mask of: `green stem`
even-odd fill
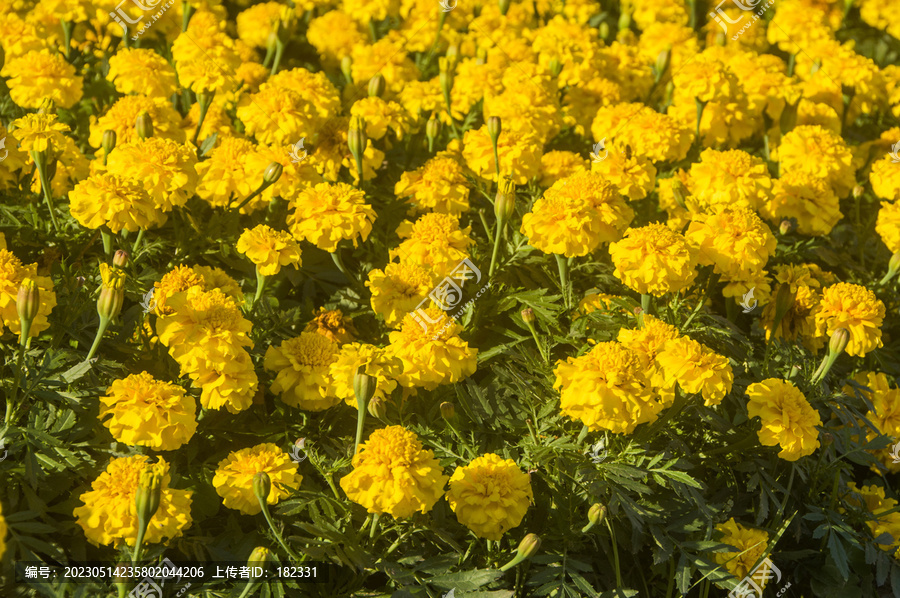
[[[99,326],[92,345],[88,354],[84,361],[86,362],[91,360],[94,356],[99,346],[103,336],[110,323],[111,319],[101,317]]]
[[[643,314],[649,314],[651,305],[651,296],[648,294],[641,294],[641,306]]]
[[[878,286],[882,286],[884,285],[892,279],[896,273],[889,270],[887,274],[878,282]]]
[[[140,525],[139,521],[139,529],[133,553],[132,560],[132,565],[136,565],[139,561],[141,555],[142,549],[142,545],[146,532],[146,525]]]
[[[674,558],[670,558],[669,563],[669,580],[666,594],[666,598],[672,598],[673,593],[674,589],[675,573],[675,565]]]
[[[198,123],[192,141],[193,145],[197,146],[200,133],[206,117],[209,107],[211,103],[211,99],[202,100],[198,94],[199,112]],[[205,98],[206,94],[202,94]]]
[[[191,18],[195,10],[189,3],[185,0],[182,5],[183,9],[182,32],[186,32]]]
[[[620,569],[619,558],[615,533],[608,517],[604,520],[610,533],[610,537],[614,560],[617,588],[620,589],[623,587]]]
[[[261,274],[258,267],[256,271],[257,279],[257,286],[255,296],[251,305],[251,308],[255,307],[257,303],[260,299],[264,291],[267,281],[267,277]]]
[[[376,531],[382,513],[375,513],[372,520],[372,524],[370,528],[370,540],[374,540]]]
[[[729,298],[725,297],[726,309],[726,317],[730,322],[734,323],[736,318],[737,312],[737,305],[733,298]]]
[[[140,228],[136,239],[132,247],[132,255],[135,255],[141,244],[142,243],[145,232],[144,228]]]
[[[558,254],[554,254],[557,261],[558,268],[562,292],[566,309],[570,309],[570,303],[568,289],[568,262],[565,256]]]
[[[372,41],[374,43],[378,41],[376,27],[374,22],[371,18],[368,25],[370,34]]]
[[[358,178],[358,188],[362,189],[363,183],[364,182],[363,175],[364,170],[363,167],[363,153],[359,151],[359,154],[354,156]]]
[[[532,323],[526,323],[530,331],[538,349],[545,364],[549,364],[549,355],[544,353],[545,352],[538,333],[534,324]]]
[[[361,396],[357,396],[357,404],[358,408],[357,421],[357,426],[354,450],[354,457],[358,452],[362,437],[367,411],[367,407],[365,398]]]
[[[250,201],[259,195],[266,189],[270,186],[270,183],[264,181],[257,190],[245,199],[234,209],[238,211],[248,204]]]
[[[495,170],[497,178],[497,185],[499,190],[500,178],[499,158],[498,151],[498,146],[496,141],[492,140],[494,159],[495,157]]]
[[[111,233],[104,228],[100,228],[102,242],[103,244],[104,252],[108,257],[111,253],[112,249],[112,242]]]
[[[247,584],[242,592],[239,597],[240,598],[246,598],[251,589],[255,586],[255,582],[252,580],[247,582]]]
[[[270,77],[275,75],[280,65],[281,60],[284,52],[285,45],[280,36],[279,36],[276,41],[275,55],[272,68],[270,73]]]
[[[59,233],[59,225],[54,210],[51,197],[50,188],[50,182],[47,177],[45,168],[42,164],[44,158],[34,160],[41,184],[41,188],[50,213],[50,218],[55,231],[55,232]],[[37,158],[33,155],[39,152],[32,152],[33,158]]]
[[[497,259],[503,230],[505,227],[505,223],[502,224],[498,222],[495,229],[494,242],[489,270],[489,277],[492,277],[496,267]]]
[[[285,543],[281,535],[276,528],[269,512],[268,505],[265,500],[257,499],[261,507],[262,511],[269,526],[276,538],[279,544],[294,562],[300,562],[302,559],[293,552]]]

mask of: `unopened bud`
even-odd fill
[[[553,77],[558,77],[563,69],[563,63],[555,56],[549,60],[549,68],[550,72]]]
[[[852,195],[854,199],[858,199],[863,196],[864,191],[864,187],[858,184],[853,187],[852,191]]]
[[[505,16],[507,13],[509,9],[511,3],[510,0],[499,0],[499,7],[501,15]]]
[[[606,21],[602,21],[598,27],[598,34],[601,40],[605,40],[609,38],[610,30],[609,25]]]
[[[340,67],[343,75],[347,81],[352,81],[352,61],[351,56],[347,55],[342,58]]]
[[[368,139],[366,133],[366,122],[361,116],[352,116],[350,122],[348,134],[348,145],[351,153],[355,159],[360,160],[365,150]]]
[[[827,446],[833,443],[834,439],[833,433],[826,432],[821,434],[821,442],[822,446]]]
[[[452,44],[446,49],[445,55],[452,63],[454,67],[458,60],[459,49],[457,44]]]
[[[360,366],[354,376],[353,383],[353,388],[357,401],[363,405],[367,405],[374,395],[377,388],[377,379],[374,377],[365,373],[365,366]]]
[[[793,222],[789,219],[785,219],[780,222],[779,228],[779,232],[781,235],[785,235],[789,233],[793,228]]]
[[[269,549],[264,547],[256,547],[251,553],[246,564],[250,567],[265,567],[265,565],[273,560]]]
[[[257,499],[261,505],[266,504],[271,490],[271,479],[267,472],[259,472],[254,475],[252,482],[252,488]]]
[[[677,204],[683,209],[687,210],[686,199],[688,192],[686,187],[681,180],[676,179],[672,186],[672,190],[673,196]]]
[[[792,130],[796,125],[799,102],[792,104],[786,103],[781,113],[779,121],[779,126],[782,134],[785,134]]]
[[[476,53],[476,64],[481,65],[486,64],[488,56],[486,48],[480,47]]]
[[[129,258],[129,254],[125,251],[120,249],[115,252],[113,260],[113,265],[118,268],[123,268],[127,263]]]
[[[121,269],[114,267],[109,267],[106,263],[101,263],[100,268],[102,281],[100,293],[97,304],[98,313],[101,319],[112,319],[116,317],[121,310],[124,299],[124,291],[126,274]]]
[[[135,495],[135,500],[136,512],[139,526],[146,527],[159,508],[161,496],[161,477],[154,466],[149,466],[141,472],[137,489]]]
[[[618,28],[619,32],[629,30],[632,20],[630,11],[626,10],[622,10],[619,17],[618,22]]]
[[[283,164],[276,162],[271,162],[264,172],[263,180],[267,185],[271,185],[277,182],[280,178],[283,172]]]
[[[453,87],[454,75],[453,69],[454,65],[451,59],[444,57],[438,59],[439,65],[439,80],[441,91],[445,98],[449,98]]]
[[[433,144],[434,140],[439,136],[441,129],[441,124],[439,120],[433,113],[426,123],[426,136],[430,144]]]
[[[154,132],[152,118],[148,112],[144,111],[136,118],[136,130],[140,139],[145,139],[153,136]]]
[[[370,415],[378,419],[384,419],[387,411],[386,406],[386,401],[380,397],[373,397],[368,404],[367,410]]]
[[[380,97],[384,94],[386,87],[386,82],[384,77],[380,72],[370,79],[368,89],[368,95],[371,97]]]
[[[535,323],[536,319],[534,312],[532,308],[526,308],[521,311],[521,315],[525,324],[531,326]]]
[[[516,187],[510,176],[500,180],[498,191],[495,197],[494,208],[496,220],[501,227],[508,221],[515,212],[516,193],[515,191]]]
[[[541,546],[541,539],[537,534],[531,533],[526,535],[520,543],[517,552],[519,556],[520,554],[524,560],[535,555]]]
[[[605,519],[607,511],[607,507],[599,503],[594,503],[590,508],[588,513],[588,517],[590,524],[597,525],[603,522]]]
[[[19,287],[17,297],[16,306],[21,326],[24,331],[26,323],[29,327],[38,313],[40,302],[40,291],[35,281],[29,278],[25,278]]]
[[[441,402],[440,407],[441,417],[446,420],[451,420],[455,418],[455,407],[452,403],[448,402]]]
[[[49,97],[44,97],[39,106],[38,110],[38,114],[56,114],[56,107],[55,103],[53,99]]]
[[[671,47],[668,47],[658,54],[655,65],[656,71],[656,76],[657,80],[661,79],[663,75],[669,67],[672,51]]]
[[[493,144],[497,143],[502,130],[502,123],[500,117],[496,116],[490,116],[487,121],[487,130]]]
[[[836,329],[832,334],[829,343],[829,352],[835,355],[838,355],[844,352],[850,340],[850,332],[845,328],[841,327]]]
[[[117,133],[113,130],[105,130],[103,134],[102,139],[101,145],[104,151],[104,155],[109,155],[110,152],[115,148],[117,139]]]

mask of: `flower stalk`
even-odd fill
[[[303,560],[298,556],[286,545],[281,534],[277,529],[272,518],[268,508],[268,496],[271,490],[271,480],[269,475],[265,472],[258,472],[253,479],[253,490],[266,520],[278,543],[295,563]]]

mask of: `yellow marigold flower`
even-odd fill
[[[155,204],[153,199],[147,192],[140,181],[111,174],[95,174],[81,182],[69,193],[70,211],[73,217],[85,227],[95,229],[105,224],[114,234],[124,229],[132,232],[165,224],[167,217]]]
[[[248,515],[257,515],[262,509],[253,489],[253,478],[258,473],[265,472],[270,476],[271,488],[266,499],[267,505],[275,505],[282,499],[290,495],[290,491],[299,489],[303,478],[297,471],[297,465],[291,460],[290,455],[272,443],[265,443],[232,452],[218,464],[213,480],[216,491],[223,499],[224,506]]]
[[[636,200],[643,199],[655,187],[657,170],[649,159],[635,154],[629,150],[625,151],[616,144],[606,148],[609,152],[606,158],[599,161],[593,161],[591,165],[591,171],[601,174],[605,180],[611,183],[625,196],[630,200]]]
[[[185,265],[180,265],[164,275],[160,281],[154,283],[154,291],[151,304],[154,308],[154,312],[159,316],[172,315],[175,309],[167,305],[167,300],[176,294],[186,291],[192,287],[197,286],[205,290],[204,277],[194,269]]]
[[[542,187],[549,187],[561,179],[568,177],[577,173],[587,171],[590,163],[575,152],[554,150],[543,154],[541,158],[541,178],[538,184]]]
[[[156,207],[163,212],[170,212],[173,208],[183,206],[194,193],[198,180],[196,172],[197,158],[194,146],[176,143],[170,139],[151,137],[146,139],[117,145],[108,157],[107,172],[125,178],[141,181],[155,203]]]
[[[231,118],[220,104],[214,101],[208,108],[198,138],[201,142],[215,133],[219,134],[214,148],[218,146],[221,140],[235,136],[235,132],[232,126]],[[192,105],[188,113],[180,123],[180,127],[183,131],[186,139],[193,139],[199,120],[200,106],[198,101]]]
[[[21,56],[9,59],[0,71],[0,75],[8,78],[7,83],[10,96],[17,105],[23,108],[37,109],[46,98],[52,99],[57,107],[69,109],[83,97],[83,79],[76,75],[76,68],[69,64],[61,54],[46,50],[28,52]]]
[[[237,32],[239,38],[249,45],[258,48],[265,48],[269,34],[275,32],[284,10],[284,5],[277,2],[265,2],[253,5],[239,13],[236,18]]]
[[[238,304],[243,303],[243,293],[239,283],[233,278],[220,268],[199,265],[195,265],[191,268],[203,278],[203,289],[209,291],[215,289],[219,290],[231,298]]]
[[[614,306],[611,300],[618,299],[622,299],[620,296],[607,294],[606,293],[590,291],[581,299],[577,308],[578,314],[574,319],[591,313],[598,312],[605,314],[612,313]]]
[[[810,455],[819,447],[818,432],[815,427],[822,424],[819,414],[809,403],[801,391],[788,381],[771,378],[751,384],[747,387],[748,405],[748,417],[761,417],[762,427],[758,432],[759,442],[765,446],[780,446],[779,457],[788,461],[795,461],[804,456]]]
[[[824,340],[814,338],[816,335],[815,312],[818,308],[821,296],[817,290],[822,285],[814,279],[806,266],[780,266],[775,266],[775,278],[778,283],[771,291],[771,297],[777,297],[781,289],[781,285],[788,285],[790,292],[790,308],[785,314],[778,328],[774,330],[776,306],[774,301],[770,301],[764,305],[761,317],[763,326],[766,330],[766,338],[781,338],[790,341],[801,338],[811,350],[817,350],[824,344]]]
[[[621,85],[608,78],[597,76],[578,86],[567,89],[562,100],[563,120],[565,124],[571,126],[578,135],[587,136],[594,118],[600,109],[622,103],[624,94]]]
[[[405,221],[398,226],[397,234],[403,240],[397,248],[390,250],[389,254],[391,260],[398,258],[404,263],[430,267],[438,278],[446,275],[469,255],[469,247],[475,243],[470,237],[471,227],[460,229],[459,220],[456,216],[434,212],[422,215],[415,222]]]
[[[894,202],[886,202],[881,202],[881,207],[878,213],[875,229],[888,249],[892,254],[900,251],[900,201]]]
[[[364,283],[371,291],[371,304],[374,312],[382,316],[389,327],[396,327],[408,313],[413,312],[434,288],[436,282],[434,274],[428,267],[413,263],[400,263],[390,262],[383,269],[373,269],[368,274],[368,280]]]
[[[236,246],[237,251],[247,256],[257,267],[258,272],[264,276],[271,276],[277,274],[283,266],[293,265],[296,270],[302,264],[300,248],[297,243],[289,234],[273,229],[266,225],[262,224],[250,229],[245,229],[239,238]]]
[[[43,37],[34,23],[24,20],[14,12],[9,12],[0,16],[0,45],[3,49],[7,60],[18,57],[30,52],[50,49],[48,45],[49,40]]]
[[[651,385],[658,395],[658,400],[663,407],[669,407],[675,400],[675,380],[667,381],[664,372],[657,359],[667,342],[679,338],[678,329],[649,314],[644,314],[642,327],[635,329],[620,328],[617,339],[622,345],[638,353],[643,362],[643,369],[647,372]]]
[[[196,93],[203,93],[218,92],[224,94],[229,93],[239,86],[239,80],[230,73],[235,72],[227,70],[220,63],[218,59],[204,56],[203,58],[179,63],[177,69],[179,81],[184,88],[188,88]]]
[[[139,139],[135,125],[138,116],[143,112],[147,112],[153,121],[154,137],[170,139],[179,143],[184,143],[186,139],[184,130],[180,128],[181,118],[167,98],[154,98],[138,95],[129,95],[119,99],[99,118],[91,118],[89,145],[95,148],[101,148],[103,135],[106,130],[114,130],[117,135],[117,145],[125,144]]]
[[[591,431],[609,430],[614,433],[631,433],[637,425],[655,421],[662,406],[653,398],[650,381],[645,371],[645,365],[639,353],[616,342],[603,342],[597,344],[587,353],[579,357],[569,357],[566,362],[558,361],[554,371],[555,377],[554,388],[560,391],[562,413],[574,420],[582,421]]]
[[[411,119],[405,109],[398,103],[373,96],[360,99],[353,103],[350,110],[351,116],[360,116],[366,121],[366,135],[373,140],[382,139],[389,128],[394,132],[398,139],[402,140],[404,135],[412,125]]]
[[[241,65],[241,59],[236,50],[236,42],[224,32],[225,20],[207,10],[200,10],[191,17],[187,30],[179,33],[171,45],[173,58],[178,72],[186,65],[193,62],[201,62],[208,59],[217,61],[221,68],[229,72],[233,72]]]
[[[537,136],[525,134],[515,135],[502,129],[498,141],[498,155],[502,172],[512,174],[514,182],[518,185],[524,185],[540,173],[542,144]],[[483,180],[497,181],[496,167],[491,139],[486,124],[478,129],[470,129],[464,134],[462,155],[469,169]]]
[[[415,81],[409,82],[400,90],[396,99],[407,111],[414,120],[419,120],[421,115],[426,116],[433,112],[437,118],[446,124],[447,119],[443,96],[440,87],[439,76],[427,81]],[[456,93],[451,99],[452,104],[456,102]]]
[[[200,401],[204,408],[218,410],[224,407],[231,413],[235,414],[247,409],[251,406],[258,389],[258,380],[249,353],[242,351],[235,354],[232,358],[222,361],[214,361],[198,359],[186,373],[192,378],[194,388],[201,388]]]
[[[242,90],[251,93],[257,93],[263,83],[267,81],[270,73],[270,69],[262,64],[257,62],[245,62],[236,70],[235,75],[243,84]]]
[[[391,93],[398,93],[405,83],[418,80],[419,72],[414,63],[409,57],[403,46],[404,39],[388,35],[371,45],[361,43],[354,46],[351,51],[352,64],[351,73],[354,83],[365,85],[376,74],[381,73],[385,78],[387,90]],[[366,25],[369,21],[362,21],[359,13],[350,10],[345,5],[342,10]]]
[[[827,235],[843,216],[839,208],[839,200],[826,180],[821,179],[802,171],[788,171],[779,179],[774,180],[771,201],[761,209],[771,221],[778,222],[784,219],[794,218],[797,222],[797,229],[801,234],[820,236]]]
[[[365,193],[345,183],[320,183],[301,192],[291,204],[293,211],[288,217],[287,222],[292,234],[299,240],[304,239],[314,244],[322,250],[333,252],[342,240],[350,240],[355,248],[358,244],[358,238],[365,242],[372,229],[372,224],[376,217],[375,211],[365,201]]]
[[[61,151],[66,142],[66,137],[62,134],[71,130],[68,126],[58,121],[57,114],[28,114],[12,122],[12,127],[15,137],[19,142],[21,151],[26,152],[42,152],[52,148],[57,151]]]
[[[900,438],[900,388],[891,388],[891,384],[886,374],[871,372],[860,372],[852,378],[856,383],[870,390],[856,389],[848,384],[841,389],[844,394],[853,397],[858,393],[864,396],[871,402],[873,409],[868,410],[866,417],[876,427],[877,431],[867,430],[866,440],[871,441],[882,435],[892,438]],[[887,469],[892,473],[900,472],[900,463],[895,463],[890,454],[891,447],[868,451],[876,456]],[[864,423],[859,421],[861,428],[865,429]],[[873,471],[877,472],[877,468],[873,467]]]
[[[599,61],[599,46],[595,32],[584,23],[567,22],[563,16],[556,15],[543,27],[533,30],[532,50],[538,54],[538,64],[547,64],[552,58],[558,58],[563,66],[558,78],[559,89],[582,86],[596,76],[595,64]]]
[[[896,201],[900,200],[900,169],[889,154],[881,159],[873,163],[869,177],[873,191],[878,197],[891,201]]]
[[[354,47],[365,44],[366,39],[357,20],[341,10],[332,10],[310,21],[307,32],[307,39],[320,56],[324,65],[331,67],[337,66],[345,56],[349,56]]]
[[[679,71],[683,63],[689,63],[698,53],[698,47],[699,41],[693,28],[686,25],[678,25],[668,22],[654,22],[643,29],[638,46],[639,55],[647,62],[653,64],[660,53],[671,46],[671,72]]]
[[[883,346],[881,339],[881,328],[885,314],[885,304],[877,298],[872,291],[862,286],[848,283],[838,283],[824,289],[819,308],[815,314],[816,336],[830,336],[838,328],[846,328],[850,333],[850,340],[845,350],[850,355],[863,356],[874,349]]]
[[[489,453],[475,459],[466,466],[457,467],[449,482],[449,489],[445,495],[459,522],[468,528],[478,537],[496,541],[500,540],[505,532],[520,525],[533,499],[530,474],[523,473],[512,459],[505,459],[493,453]]]
[[[769,228],[752,209],[742,207],[730,208],[719,209],[713,216],[698,215],[690,225],[685,234],[687,241],[697,249],[699,264],[704,265],[714,265],[715,271],[729,278],[744,278],[762,270],[775,250],[777,243]]]
[[[841,136],[818,126],[805,125],[794,128],[783,137],[782,142],[773,152],[772,159],[778,160],[782,172],[801,171],[821,179],[827,180],[839,197],[845,197],[856,183],[851,153]]]
[[[21,261],[10,251],[6,249],[0,249],[0,322],[14,334],[19,335],[21,331],[17,307],[17,299],[19,287],[26,278],[34,281],[39,291],[39,308],[29,332],[29,337],[34,337],[50,327],[48,316],[57,303],[56,295],[53,289],[53,283],[51,278],[37,275],[38,264],[23,265]]]
[[[461,339],[458,335],[462,328],[443,311],[435,306],[404,316],[399,330],[393,331],[389,334],[390,345],[389,350],[403,362],[403,372],[397,379],[401,386],[409,388],[423,388],[430,391],[444,384],[453,384],[473,374],[476,370],[477,364],[476,357],[478,349],[470,348],[467,342]]]
[[[237,117],[244,123],[247,134],[255,137],[260,143],[282,145],[292,144],[318,127],[318,122],[312,118],[308,111],[309,100],[294,90],[263,83],[258,93],[243,96],[237,109]]]
[[[700,154],[700,161],[691,165],[689,172],[688,187],[692,201],[688,202],[688,206],[691,211],[708,213],[717,211],[721,207],[742,207],[759,210],[767,200],[772,187],[772,181],[764,161],[741,150],[720,151],[707,149]]]
[[[369,513],[388,513],[395,518],[406,518],[416,512],[427,513],[441,497],[448,477],[442,473],[442,468],[431,450],[425,449],[416,434],[400,426],[390,426],[373,432],[352,460],[353,471],[340,480],[340,485],[350,500],[365,507]]]
[[[451,109],[454,118],[463,120],[475,104],[484,98],[485,94],[499,95],[503,90],[502,78],[504,67],[497,62],[491,61],[485,64],[477,64],[476,59],[465,59],[457,64],[454,76],[454,85],[451,100]],[[436,88],[438,103],[437,109],[443,112],[439,117],[447,125],[445,106],[440,90],[439,77],[435,77],[432,81]]]
[[[101,405],[99,417],[103,422],[117,441],[132,446],[146,446],[155,450],[176,450],[190,440],[197,428],[195,400],[179,386],[155,379],[145,371],[113,382],[107,391],[108,395],[99,397]]]
[[[324,307],[320,307],[318,312],[315,316],[304,328],[304,332],[312,332],[323,335],[331,341],[340,345],[354,341],[358,334],[352,322],[352,319],[344,315],[340,309],[329,310]]]
[[[868,485],[858,488],[855,482],[848,482],[848,487],[853,494],[846,497],[849,503],[863,508],[871,513],[873,517],[865,522],[875,539],[887,534],[891,537],[891,541],[881,545],[882,549],[897,555],[895,551],[900,545],[900,512],[895,511],[898,504],[896,500],[886,497],[885,488],[874,485]]]
[[[337,397],[353,408],[358,408],[353,386],[356,373],[361,366],[365,366],[363,372],[376,380],[376,387],[373,397],[388,401],[391,394],[397,386],[396,378],[402,373],[402,363],[387,350],[373,345],[353,342],[342,346],[336,360],[330,365],[329,374],[333,382],[333,391]]]
[[[667,387],[672,388],[677,383],[686,394],[701,393],[706,406],[718,405],[730,391],[734,380],[733,372],[727,358],[719,355],[703,345],[687,337],[683,337],[667,341],[656,357],[656,361],[663,376]]]
[[[157,543],[182,536],[184,530],[191,526],[191,491],[170,488],[169,464],[160,456],[157,463],[150,463],[148,457],[143,455],[111,459],[105,471],[92,482],[91,490],[82,494],[79,499],[85,504],[74,509],[73,514],[84,531],[87,538],[94,545],[109,545],[123,541],[129,546],[135,546],[138,530],[138,522],[135,495],[141,475],[147,469],[153,470],[160,476],[161,495],[158,509],[149,522],[144,540],[148,543]]]
[[[497,95],[486,94],[483,103],[483,113],[485,118],[496,116],[502,119],[503,132],[516,139],[532,136],[536,138],[535,146],[538,155],[544,143],[548,142],[558,134],[563,125],[558,98],[558,92],[554,89],[547,89],[553,82],[540,66],[530,63],[511,65],[507,74],[514,73],[519,77],[514,83],[510,83],[504,91]],[[528,83],[520,83],[523,79]],[[505,164],[501,158],[501,165]]]
[[[456,216],[469,210],[469,185],[463,173],[463,168],[456,159],[444,156],[439,156],[429,160],[421,167],[413,171],[403,173],[394,188],[394,194],[399,198],[405,198],[408,203],[412,204],[414,212],[432,211],[446,213]]]
[[[597,112],[591,125],[591,132],[595,140],[608,139],[615,142],[617,146],[623,148],[629,145],[635,154],[655,162],[671,162],[684,159],[694,139],[690,129],[682,125],[672,117],[658,113],[642,103],[629,103],[603,107]]]
[[[752,568],[765,552],[768,546],[769,534],[763,530],[742,526],[732,518],[724,523],[716,526],[716,530],[724,534],[720,542],[733,546],[737,552],[718,552],[713,555],[716,563],[724,566],[736,579],[743,579],[752,572]],[[763,586],[769,580],[762,580]]]
[[[342,5],[343,9],[347,14],[351,15],[359,22],[365,25],[372,21],[379,22],[389,17],[395,17],[399,16],[400,0],[378,0],[374,2],[364,2],[360,0],[343,0]]]
[[[208,159],[197,163],[196,170],[201,179],[196,191],[197,195],[215,207],[226,207],[238,205],[262,184],[263,173],[247,171],[246,159],[248,154],[252,153],[255,147],[249,140],[233,137],[218,140]],[[241,208],[246,212],[250,205]]]
[[[109,58],[109,71],[107,77],[116,87],[119,92],[125,94],[139,94],[149,97],[158,97],[167,99],[176,91],[177,85],[175,70],[164,58],[152,50],[141,48],[122,48],[113,56]]]
[[[695,267],[697,263],[696,254],[683,236],[671,230],[665,225],[657,223],[626,231],[622,240],[611,244],[609,250],[615,268],[614,273],[627,287],[642,294],[652,294],[659,297],[667,293],[683,290],[692,283],[697,274]]]
[[[634,212],[624,201],[614,186],[598,173],[583,171],[555,182],[532,207],[531,211],[523,217],[521,232],[529,238],[529,243],[546,253],[562,254],[568,257],[586,255],[602,244],[619,239],[634,217]]]
[[[245,319],[234,301],[218,289],[207,291],[198,286],[192,286],[186,291],[167,298],[166,307],[174,310],[173,314],[158,319],[156,325],[160,342],[169,349],[169,353],[182,367],[186,374],[205,366],[205,362],[221,363],[245,353],[244,347],[252,347],[252,342],[248,336],[253,324]]]
[[[267,349],[264,360],[264,368],[277,374],[270,388],[273,393],[279,394],[286,404],[309,411],[324,411],[341,401],[334,393],[333,381],[329,373],[330,366],[337,358],[339,345],[323,335],[310,332],[302,332],[299,336],[284,341],[277,347],[271,346]]]

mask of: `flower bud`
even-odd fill
[[[589,510],[588,515],[589,522],[593,525],[597,525],[603,522],[605,519],[607,511],[607,507],[599,503],[596,503],[591,506]]]
[[[441,124],[439,120],[433,113],[426,123],[426,136],[429,142],[429,146],[430,148],[434,141],[439,135],[441,130]]]
[[[623,9],[620,14],[617,25],[619,32],[629,30],[632,21],[631,16],[631,11]]]
[[[510,5],[510,0],[499,0],[499,6],[501,15],[505,16],[507,13],[509,9]]]
[[[445,98],[449,98],[453,85],[454,74],[453,69],[454,65],[451,59],[444,57],[438,58],[439,66],[439,79],[440,87]]]
[[[714,42],[716,46],[724,47],[727,42],[727,36],[722,32],[720,31],[716,33]]]
[[[110,152],[115,148],[117,139],[117,133],[113,130],[105,130],[103,134],[102,139],[101,145],[104,151],[104,155],[109,155]]]
[[[660,52],[656,59],[655,67],[657,80],[661,79],[668,68],[670,64],[672,50],[670,45],[668,47]]]
[[[488,55],[486,49],[482,47],[477,50],[476,55],[476,64],[481,65],[486,64]]]
[[[386,86],[386,82],[384,77],[380,72],[370,79],[368,87],[368,95],[371,97],[380,97],[384,94]]]
[[[113,265],[118,268],[123,268],[127,263],[129,258],[129,254],[123,250],[117,250],[114,255],[113,261]]]
[[[456,415],[455,411],[455,407],[452,403],[448,402],[441,402],[440,407],[441,417],[446,420],[450,420],[454,419]]]
[[[549,71],[553,77],[558,77],[563,69],[563,63],[555,56],[549,60]]]
[[[252,486],[254,494],[261,505],[267,504],[267,502],[271,489],[271,479],[267,472],[258,472],[253,476]]]
[[[834,435],[828,432],[826,432],[821,434],[821,446],[828,446],[834,442]]]
[[[342,58],[340,67],[343,75],[348,82],[352,80],[352,61],[351,56],[347,55]]]
[[[536,318],[534,312],[532,308],[526,308],[521,311],[521,315],[524,321],[529,327],[534,325]]]
[[[852,195],[854,199],[858,199],[863,196],[864,191],[864,187],[858,184],[853,187],[852,191]]]
[[[100,293],[97,304],[98,313],[101,319],[109,320],[115,318],[121,310],[124,299],[125,275],[124,271],[115,267],[109,267],[106,263],[101,263],[100,268],[102,281]]]
[[[799,102],[792,104],[786,103],[780,116],[779,125],[782,134],[785,134],[790,131],[795,127],[797,120],[797,115]]]
[[[250,567],[256,566],[259,567],[264,567],[267,563],[272,561],[272,555],[268,548],[264,547],[256,547],[251,553],[246,564]]]
[[[795,300],[794,292],[790,289],[790,284],[782,283],[779,287],[776,297],[775,304],[775,317],[773,325],[773,329],[777,329],[787,312],[793,307]]]
[[[487,125],[487,130],[491,139],[493,144],[496,145],[502,130],[502,123],[500,117],[496,116],[492,116],[488,118]]]
[[[22,282],[18,290],[16,306],[24,338],[28,336],[27,331],[37,314],[40,306],[40,291],[35,281],[29,278],[25,278]]]
[[[598,29],[598,34],[600,39],[604,40],[608,39],[610,31],[609,25],[605,20],[599,24]]]
[[[681,180],[676,179],[672,186],[672,192],[675,200],[678,205],[683,209],[687,209],[686,203],[686,199],[688,192],[686,187]]]
[[[280,178],[283,172],[283,164],[276,162],[272,162],[267,167],[264,172],[263,180],[266,185],[271,185],[277,182]]]
[[[362,405],[367,405],[374,395],[377,388],[377,379],[365,373],[365,366],[360,366],[354,376],[353,383],[353,390],[358,402],[363,401]]]
[[[148,112],[144,111],[136,118],[136,130],[140,139],[145,139],[153,136],[154,132],[152,118]]]
[[[39,106],[38,110],[38,114],[56,114],[57,112],[55,103],[53,99],[49,97],[44,97]]]
[[[541,539],[537,534],[531,533],[523,538],[519,545],[517,552],[524,559],[530,558],[536,554],[541,545]]]
[[[161,496],[161,477],[157,469],[151,465],[147,467],[141,472],[137,490],[135,494],[135,503],[139,527],[146,528],[150,521],[157,511],[159,507]]]
[[[785,235],[789,233],[793,228],[793,222],[789,219],[785,219],[780,222],[779,228],[779,232],[781,235]]]
[[[845,328],[841,327],[836,329],[832,334],[829,343],[829,352],[836,355],[840,354],[845,350],[850,339],[850,332]]]
[[[352,116],[350,122],[348,134],[348,145],[351,153],[356,160],[361,160],[366,147],[368,139],[366,133],[366,122],[361,116]]]
[[[451,62],[454,67],[458,63],[458,59],[459,49],[457,44],[450,44],[445,53],[446,58],[451,61]]]
[[[387,409],[386,401],[380,397],[374,397],[369,401],[367,409],[370,416],[383,420],[386,417]]]
[[[500,181],[498,191],[495,197],[494,208],[496,218],[499,225],[503,226],[515,212],[515,204],[516,200],[515,185],[510,177],[506,177]]]

